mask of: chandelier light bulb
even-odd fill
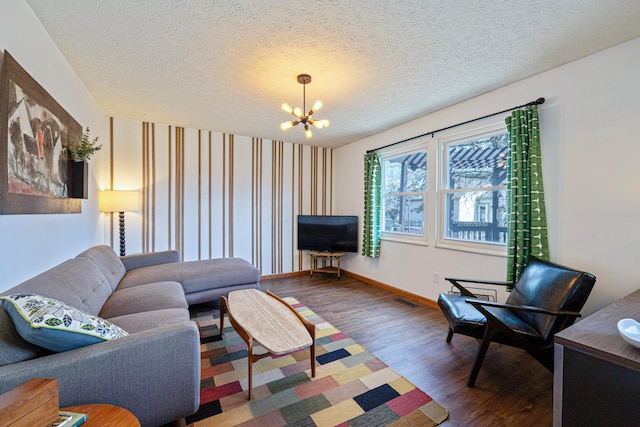
[[[317,100],[314,104],[312,108],[313,113],[310,114],[312,114],[316,112],[320,109],[322,108],[323,104],[321,100]]]
[[[292,113],[293,112],[293,108],[287,103],[283,103],[281,106],[281,109],[286,112],[288,113]]]
[[[316,120],[318,121],[314,121],[310,122],[312,125],[318,129],[322,129],[324,127],[322,121],[323,120]]]
[[[287,130],[293,127],[294,125],[292,121],[285,121],[287,122],[282,122],[280,126],[281,130]]]
[[[322,123],[322,127],[325,128],[329,127],[330,123],[329,121],[330,120],[324,119],[319,121]]]
[[[303,116],[302,110],[298,107],[296,107],[293,111],[293,115],[299,118],[302,118]]]
[[[308,125],[305,124],[305,135],[307,139],[312,138],[313,135],[312,134],[311,130],[310,130]]]

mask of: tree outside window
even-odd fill
[[[422,149],[410,153],[383,159],[382,165],[383,171],[383,232],[409,235],[424,236],[425,232],[425,204],[427,188],[427,151]]]

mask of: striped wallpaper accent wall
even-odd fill
[[[332,214],[332,196],[333,150],[318,147],[152,123],[111,118],[110,123],[110,173],[108,187],[116,189],[138,189],[142,199],[139,213],[127,213],[127,254],[175,249],[179,251],[183,260],[192,260],[235,256],[247,259],[260,269],[263,275],[287,273],[308,269],[308,258],[297,251],[297,214]],[[118,225],[111,222],[109,233]]]

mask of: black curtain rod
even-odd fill
[[[484,119],[490,117],[526,107],[530,107],[536,105],[540,105],[545,102],[545,98],[541,97],[536,100],[531,102],[494,113],[470,120],[433,131],[427,132],[423,134],[406,139],[393,143],[374,149],[367,151],[367,154],[373,152],[396,145],[410,141],[416,139],[429,135],[433,136],[435,134],[447,130],[470,123]]]

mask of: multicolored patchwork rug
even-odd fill
[[[224,334],[220,336],[218,311],[192,313],[192,319],[198,323],[201,336],[202,367],[201,382],[201,405],[199,411],[186,419],[188,426],[366,426],[434,426],[447,419],[448,411],[430,397],[305,306],[292,298],[284,299],[317,327],[316,351],[317,367],[316,378],[310,378],[309,348],[284,355],[268,357],[254,363],[253,393],[252,400],[247,401],[247,346],[230,325],[225,327]]]

